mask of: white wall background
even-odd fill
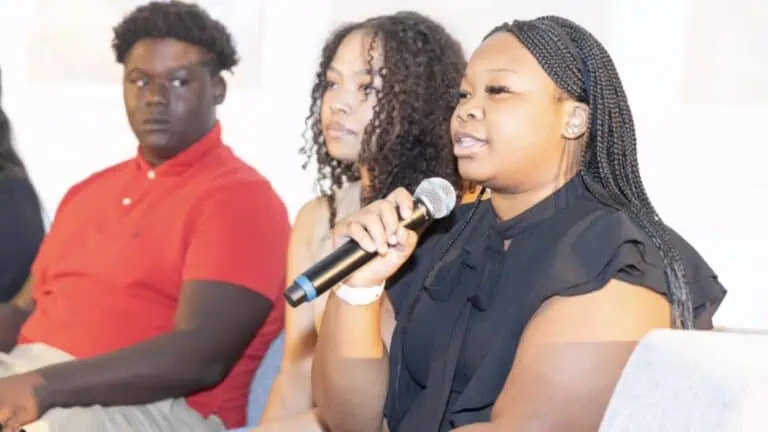
[[[292,216],[312,194],[312,173],[302,172],[299,154],[310,87],[322,42],[332,27],[341,22],[399,9],[415,9],[441,20],[464,44],[469,54],[488,30],[501,21],[550,14],[561,14],[585,25],[605,43],[617,64],[633,106],[638,129],[640,158],[648,190],[663,217],[699,249],[731,292],[716,319],[718,325],[768,328],[768,291],[761,267],[768,264],[767,237],[762,219],[768,184],[762,170],[768,155],[765,144],[768,104],[768,4],[758,0],[532,0],[513,2],[506,0],[391,0],[374,3],[352,0],[212,0],[200,2],[234,32],[244,61],[231,79],[229,97],[221,111],[225,138],[238,154],[269,177],[285,201]],[[90,173],[133,155],[136,146],[123,115],[119,69],[110,54],[111,27],[132,7],[143,2],[124,0],[0,0],[0,62],[3,72],[5,106],[15,125],[17,144],[27,162],[47,208],[52,215],[67,187]]]

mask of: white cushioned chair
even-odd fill
[[[768,334],[756,332],[734,331],[689,331],[659,330],[650,333],[637,346],[624,370],[607,409],[599,432],[768,432]]]

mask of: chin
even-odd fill
[[[329,155],[333,158],[345,162],[353,162],[357,161],[359,154],[359,147],[355,145],[343,144],[331,141],[326,141],[326,144]]]
[[[462,179],[478,184],[485,185],[494,177],[487,164],[481,162],[473,159],[466,159],[462,158],[458,160],[458,170]]]
[[[148,134],[139,137],[140,143],[144,146],[148,148],[157,149],[166,149],[171,147],[170,142],[167,136],[160,136],[153,134]]]

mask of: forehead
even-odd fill
[[[354,31],[346,36],[338,48],[332,61],[331,66],[341,72],[349,72],[366,71],[369,67],[369,62],[373,56],[372,66],[375,68],[381,67],[383,63],[383,55],[380,42],[374,39],[370,31],[360,29]]]
[[[480,72],[490,70],[502,70],[506,69],[513,70],[519,74],[543,72],[540,66],[534,57],[514,35],[505,31],[501,31],[494,34],[484,41],[480,46],[472,55],[468,64],[468,71]]]
[[[199,63],[208,56],[205,50],[197,46],[173,39],[161,39],[147,38],[139,41],[132,47],[125,59],[125,68],[129,70],[132,69],[140,69],[152,73],[162,73],[171,70]]]

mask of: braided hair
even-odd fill
[[[334,225],[337,215],[334,192],[351,182],[360,180],[360,165],[365,166],[370,179],[363,192],[363,204],[382,198],[401,185],[412,192],[425,177],[440,176],[452,183],[461,194],[468,186],[461,182],[452,150],[449,123],[457,101],[455,94],[466,66],[466,60],[460,44],[440,24],[416,12],[399,12],[341,26],[332,34],[323,47],[319,66],[311,92],[310,110],[306,120],[310,136],[300,151],[306,158],[305,169],[314,158],[317,164],[316,187],[329,204],[330,214],[329,225]],[[364,130],[360,154],[357,162],[348,162],[335,159],[330,155],[323,136],[320,113],[323,95],[328,85],[326,73],[339,47],[347,36],[358,30],[367,31],[371,37],[368,54],[368,64],[373,69],[374,50],[380,48],[383,54],[383,66],[377,71],[382,78],[382,88],[376,91],[377,102],[374,107],[372,119]]]
[[[693,310],[682,261],[678,253],[671,245],[668,230],[653,207],[642,183],[637,158],[635,129],[627,98],[612,59],[599,41],[585,29],[569,20],[555,16],[545,16],[533,20],[505,23],[492,30],[485,39],[500,31],[510,32],[527,48],[561,91],[574,100],[590,107],[590,121],[587,142],[582,151],[580,174],[591,193],[602,202],[612,207],[626,212],[650,238],[660,252],[664,262],[666,282],[668,286],[674,325],[679,328],[691,328],[693,324]]]
[[[153,1],[138,7],[129,14],[115,27],[112,45],[117,62],[123,64],[132,47],[139,41],[146,38],[166,38],[175,39],[202,48],[213,56],[206,64],[214,75],[222,71],[229,71],[238,64],[239,58],[230,33],[224,25],[210,16],[205,10],[195,4],[172,0],[173,1]]]

